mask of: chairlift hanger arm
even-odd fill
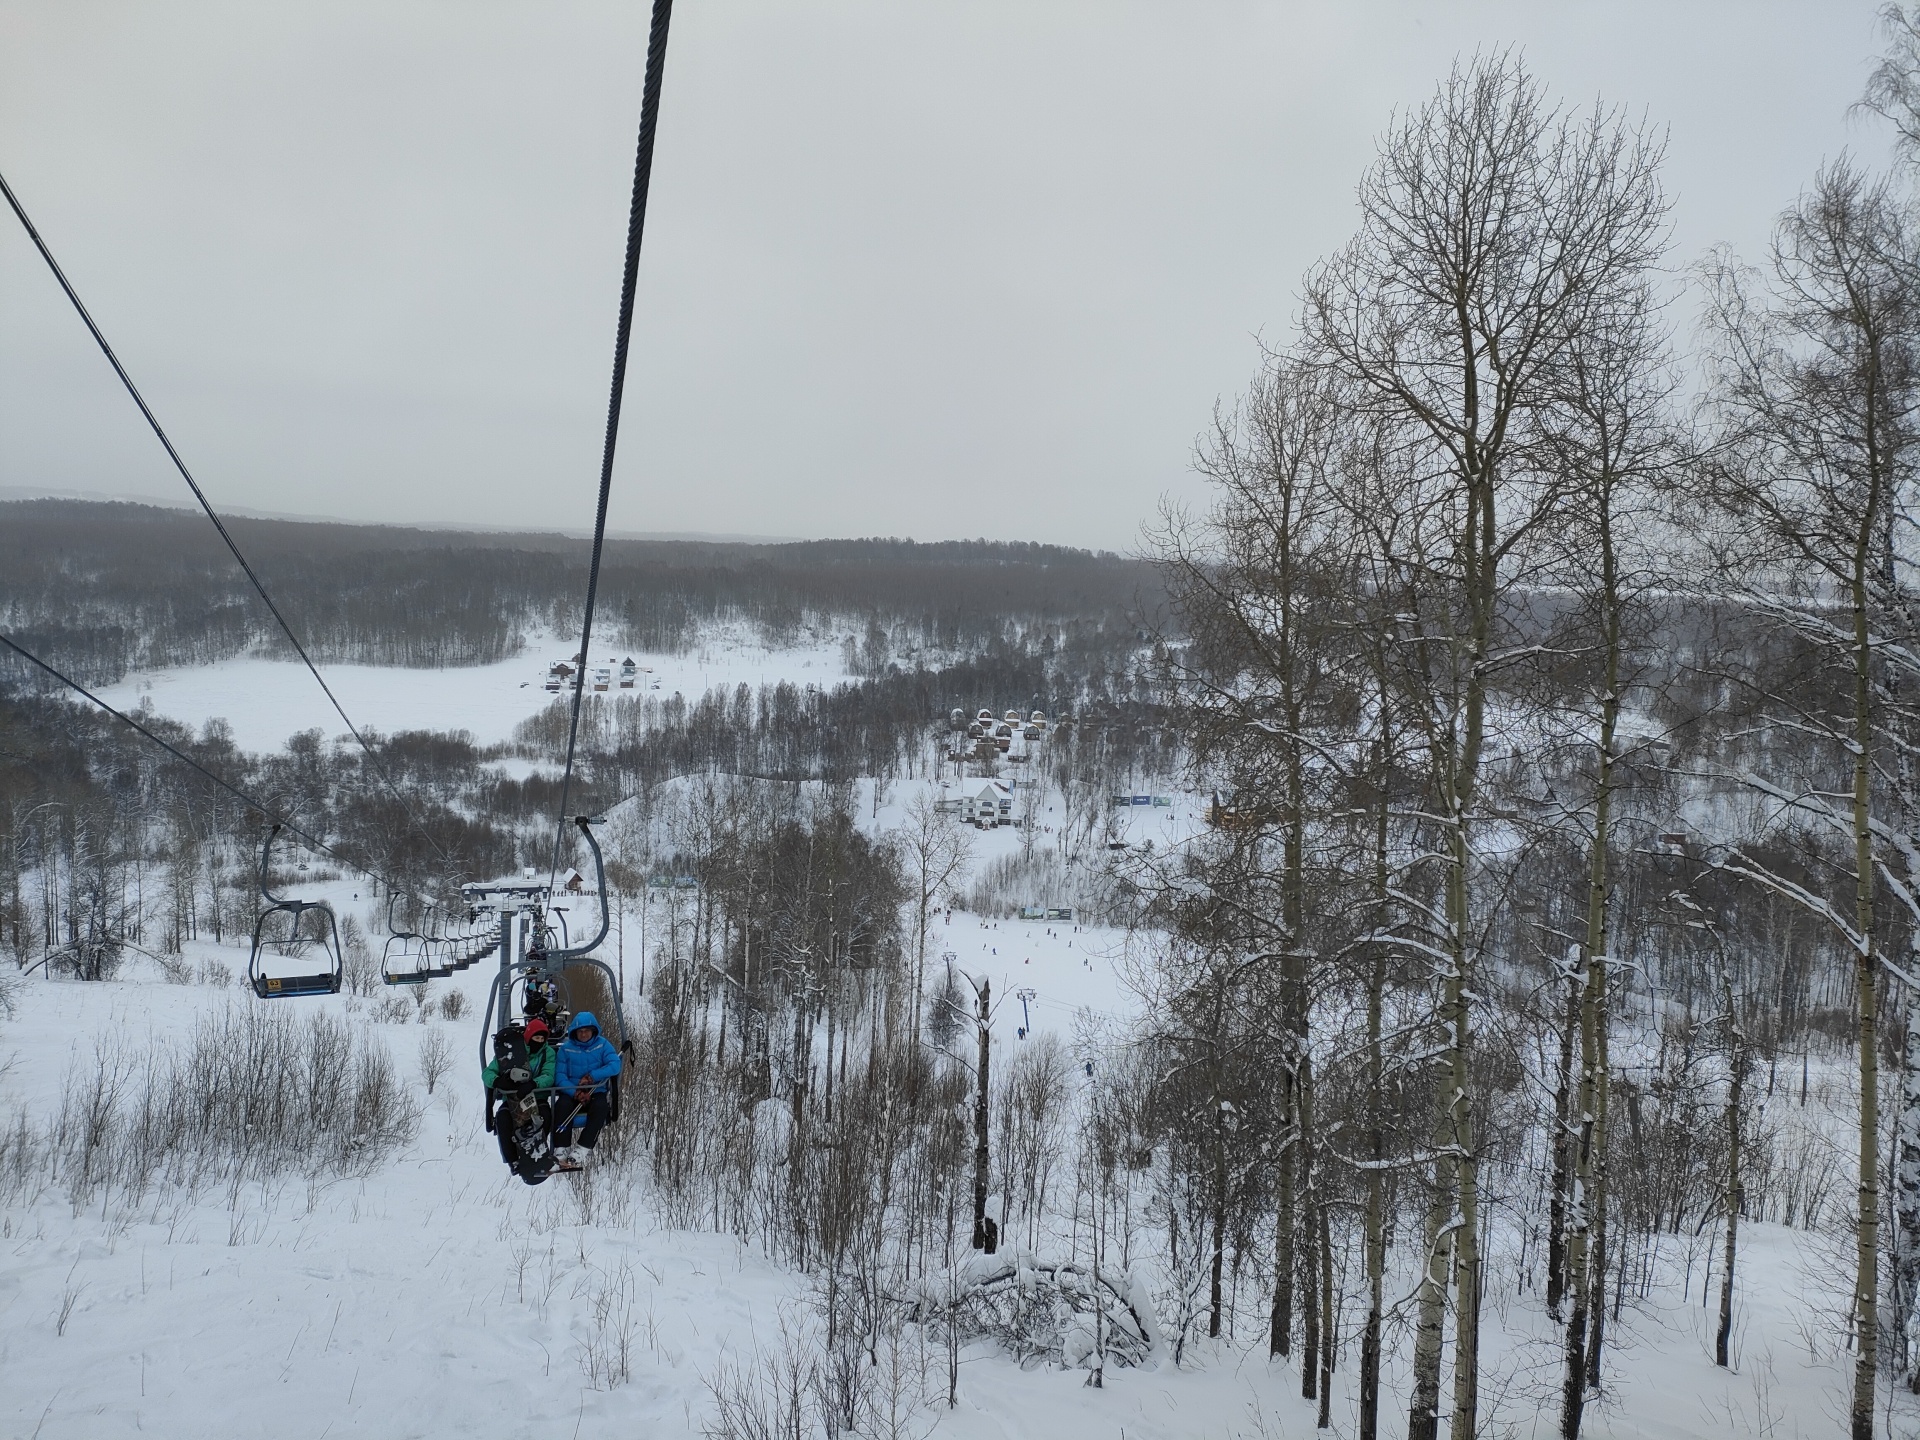
[[[400,900],[410,898],[401,892],[395,891],[390,894],[386,920],[390,939],[415,940],[423,938],[420,934],[410,929],[403,929],[394,919],[394,909]],[[430,911],[431,906],[422,906]]]
[[[594,861],[600,913],[600,930],[591,941],[547,953],[549,960],[562,960],[587,956],[605,940],[610,930],[610,919],[604,863],[601,850],[592,833],[589,816],[576,816],[574,822],[586,840]]]
[[[281,823],[274,822],[262,847],[257,873],[258,887],[262,897],[270,906],[279,907],[285,903],[271,892],[268,886],[268,880],[272,843],[282,829]]]
[[[268,888],[271,850],[278,835],[286,827],[276,820],[272,825],[262,847],[258,870],[258,886],[263,899],[274,909],[285,910],[297,914],[307,909],[322,907],[325,902],[305,901],[275,896]]]

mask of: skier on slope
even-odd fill
[[[557,1093],[554,1137],[560,1170],[582,1168],[573,1158],[575,1127],[579,1127],[579,1146],[590,1153],[610,1115],[608,1083],[622,1071],[622,1060],[616,1048],[601,1034],[594,1013],[583,1010],[575,1016],[567,1038],[558,1048],[556,1074]]]

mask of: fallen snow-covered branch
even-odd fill
[[[1124,1368],[1158,1360],[1161,1347],[1156,1315],[1145,1286],[1136,1275],[1101,1268],[1097,1278],[1090,1264],[1046,1258],[1018,1249],[1005,1249],[994,1255],[970,1254],[950,1273],[928,1275],[911,1302],[910,1319],[942,1328],[953,1327],[963,1340],[990,1339],[1023,1363],[1048,1361],[1072,1368],[1089,1363],[1098,1348],[1104,1348],[1106,1363]]]

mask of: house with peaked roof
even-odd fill
[[[964,821],[982,828],[992,828],[1012,820],[1012,790],[998,781],[984,781],[962,794],[959,814]]]

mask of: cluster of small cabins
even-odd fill
[[[990,761],[1002,755],[1014,763],[1029,758],[1032,746],[1048,734],[1049,723],[1044,711],[1035,710],[1028,714],[1012,708],[997,718],[992,710],[983,707],[970,720],[964,710],[955,708],[949,716],[953,738],[948,758],[957,762],[969,759]],[[1028,750],[1020,754],[1012,754],[1015,738],[1026,740]]]
[[[633,658],[628,657],[616,664],[611,658],[606,665],[591,667],[587,677],[587,688],[597,693],[606,693],[613,689],[630,690],[637,688],[639,675],[651,675],[651,667],[639,666]],[[551,666],[545,678],[544,687],[548,692],[556,693],[570,687],[582,663],[582,657],[577,654],[566,662],[558,662]],[[654,680],[649,688],[658,688],[659,681]]]
[[[1011,739],[1017,734],[1030,741],[1044,738],[1049,721],[1043,711],[1033,710],[1029,716],[1016,709],[1008,709],[1002,717],[996,717],[991,709],[982,707],[970,721],[962,709],[956,708],[950,714],[950,725],[956,733],[963,731],[969,739],[977,740],[989,737],[1008,742],[999,746],[1003,750],[1010,748]]]

